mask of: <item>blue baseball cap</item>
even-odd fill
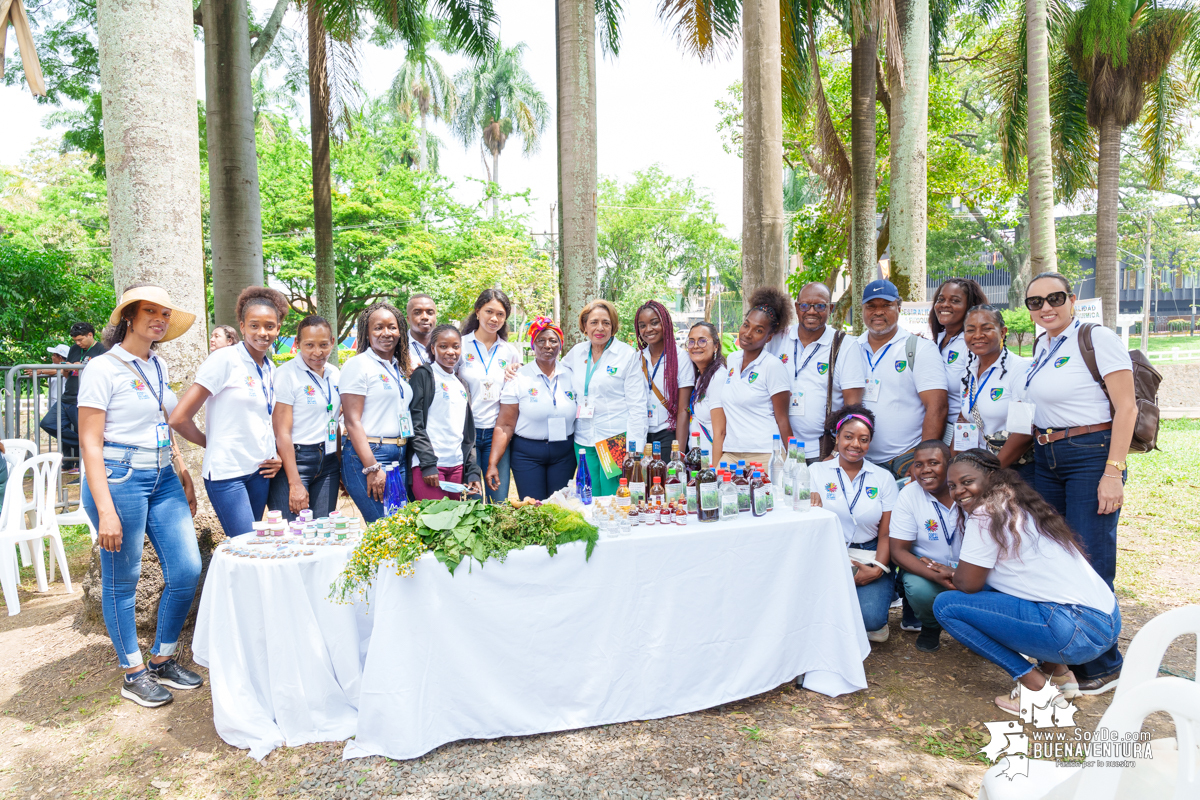
[[[871,300],[876,299],[882,299],[892,301],[899,301],[900,298],[897,287],[888,280],[879,279],[870,283],[865,287],[861,304],[865,304]]]

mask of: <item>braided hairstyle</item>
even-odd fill
[[[790,297],[782,291],[774,287],[764,286],[756,290],[749,299],[749,308],[747,315],[751,311],[759,311],[768,317],[772,322],[771,335],[785,328],[790,323],[793,313],[793,305]]]
[[[1008,350],[1005,344],[1003,332],[1005,328],[1003,317],[1000,311],[987,303],[970,307],[964,317],[964,324],[971,314],[978,313],[990,314],[994,323],[1001,331],[1001,351],[1000,360],[1001,372],[1000,379],[1003,380],[1007,373],[1007,363]],[[968,348],[968,356],[965,369],[961,381],[964,391],[969,391],[969,380],[971,367],[976,359],[975,353]]]
[[[658,317],[661,327],[663,339],[663,352],[662,357],[665,362],[663,380],[663,393],[668,416],[668,424],[671,429],[675,428],[678,411],[678,349],[674,342],[672,321],[669,312],[663,304],[655,300],[648,300],[637,309],[634,316],[635,336],[640,356],[649,346],[639,333],[637,322],[643,311],[651,311]]]
[[[714,375],[724,370],[726,363],[723,351],[723,345],[715,325],[706,321],[696,323],[689,331],[689,336],[697,327],[703,327],[708,333],[716,348],[713,359],[702,373],[693,362],[693,369],[695,373],[695,383],[693,389],[693,397],[697,401],[703,399]]]
[[[876,428],[876,418],[874,413],[864,405],[860,403],[844,406],[831,412],[825,421],[825,433],[835,440],[834,449],[836,453],[836,441],[838,430],[845,421],[852,417],[859,421],[865,421],[873,439]]]
[[[974,307],[986,305],[988,301],[986,295],[977,282],[970,278],[952,277],[943,281],[934,294],[934,306],[943,288],[951,284],[958,286],[964,294],[967,313]],[[929,322],[935,343],[945,328],[938,319],[934,309],[932,305],[929,314]],[[964,314],[964,325],[966,316]],[[940,350],[942,345],[938,345]]]
[[[372,315],[378,311],[385,311],[392,314],[396,320],[399,331],[396,345],[391,355],[398,360],[400,372],[406,377],[411,373],[408,367],[409,357],[407,327],[407,321],[405,315],[388,302],[376,302],[363,310],[358,319],[356,340],[356,353],[361,354],[369,348],[369,322]]]

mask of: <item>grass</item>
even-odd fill
[[[949,730],[934,730],[922,725],[926,729],[920,736],[920,746],[922,750],[934,756],[950,758],[957,760],[990,765],[989,761],[980,751],[986,743],[984,734],[965,728],[956,732]]]

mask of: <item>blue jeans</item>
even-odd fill
[[[1109,613],[1083,606],[1029,601],[991,590],[969,594],[959,591],[947,591],[938,595],[933,604],[934,615],[943,628],[967,648],[1003,668],[1015,680],[1034,668],[1021,654],[1053,663],[1071,664],[1091,662],[1115,646],[1121,627],[1119,605]]]
[[[251,532],[253,528],[253,523],[262,519],[266,504],[270,481],[257,472],[229,479],[213,480],[205,478],[204,483],[211,503],[226,536],[232,537]]]
[[[537,500],[545,500],[554,492],[568,485],[574,476],[576,468],[576,459],[572,436],[568,436],[567,440],[558,442],[529,439],[514,435],[509,448],[512,458],[512,468],[520,498],[530,497]]]
[[[870,583],[863,586],[855,586],[866,631],[875,631],[887,626],[890,606],[895,597],[895,570],[893,565],[892,569]],[[863,543],[849,545],[853,548],[873,551],[877,549],[878,539]]]
[[[52,438],[62,438],[62,449],[64,453],[73,448],[78,448],[79,441],[77,433],[71,428],[71,417],[66,404],[62,405],[62,428],[60,437],[59,420],[60,406],[57,402],[50,405],[46,415],[40,420],[39,427]],[[71,406],[77,410],[78,406]]]
[[[348,437],[343,437],[341,473],[343,483],[366,523],[369,524],[385,516],[383,503],[370,497],[367,491],[367,476],[362,473],[363,464]],[[386,466],[393,462],[399,462],[403,475],[407,475],[408,470],[404,453],[398,445],[372,443],[370,447],[376,461]]]
[[[179,635],[192,604],[201,570],[201,560],[189,507],[181,485],[170,465],[160,469],[134,469],[118,460],[105,459],[111,497],[122,528],[122,543],[117,553],[99,549],[102,578],[102,611],[106,627],[123,669],[143,664],[135,618],[135,596],[141,568],[144,539],[148,535],[160,562],[164,580],[164,590],[159,602],[156,636],[150,655],[171,657],[176,651]],[[98,509],[85,480],[81,503],[93,525],[99,528]]]
[[[340,468],[337,453],[325,454],[323,444],[310,445],[294,445],[297,468],[301,481],[309,493],[309,507],[315,518],[327,517],[336,508],[339,484]],[[281,511],[285,519],[292,521],[298,516],[290,511],[288,477],[283,468],[270,481],[267,503],[268,509]]]
[[[1109,587],[1113,589],[1116,570],[1118,511],[1105,515],[1098,514],[1097,488],[1107,460],[1112,431],[1100,431],[1060,440],[1047,445],[1035,445],[1035,474],[1033,486],[1046,501],[1065,517],[1069,525],[1081,538],[1084,550],[1092,566]],[[1069,662],[1079,681],[1105,677],[1118,672],[1122,667],[1123,659],[1114,640],[1111,648],[1086,662]]]
[[[499,488],[493,492],[484,481],[484,488],[489,500],[495,503],[499,503],[507,500],[509,491],[512,446],[508,447],[497,463],[499,475]],[[481,471],[486,479],[492,445],[494,428],[476,429],[476,457]]]
[[[943,586],[918,575],[901,570],[901,583],[903,587],[904,595],[916,619],[921,623],[923,630],[927,628],[931,630],[936,629],[938,624],[933,612],[933,605],[937,596],[948,590]]]

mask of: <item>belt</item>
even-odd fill
[[[377,437],[367,436],[366,438],[368,444],[384,444],[402,446],[406,444],[407,440],[406,438],[391,437]]]
[[[103,445],[103,459],[110,461],[116,461],[129,466],[134,469],[158,470],[171,465],[171,447],[153,448],[108,443]]]
[[[1114,423],[1108,422],[1055,430],[1048,428],[1036,435],[1036,440],[1038,444],[1044,445],[1067,438],[1111,429]]]

